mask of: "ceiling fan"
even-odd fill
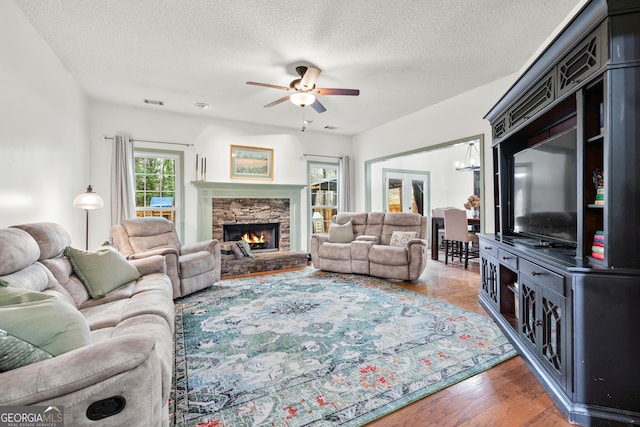
[[[252,85],[271,88],[293,92],[264,106],[265,108],[269,108],[289,100],[294,104],[303,107],[309,105],[320,114],[327,110],[317,98],[317,96],[332,95],[337,95],[358,96],[360,91],[356,89],[324,88],[317,88],[315,82],[321,71],[320,69],[310,66],[297,66],[296,71],[300,77],[292,81],[288,87],[249,81],[247,84]]]

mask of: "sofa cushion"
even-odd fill
[[[0,372],[4,372],[34,363],[47,359],[52,358],[51,354],[31,344],[0,329]]]
[[[332,222],[338,224],[346,224],[347,222],[351,222],[354,235],[357,237],[365,233],[366,227],[367,227],[368,215],[367,213],[341,212],[333,217]]]
[[[371,212],[367,214],[367,219],[365,231],[365,235],[371,235],[380,237],[382,232],[383,222],[384,224],[385,212]]]
[[[114,249],[109,247],[105,247],[94,252],[77,249],[68,246],[64,253],[69,259],[73,267],[74,272],[82,281],[90,295],[94,299],[101,298],[111,291],[129,282],[136,280],[140,277],[139,271],[125,259],[123,255],[118,252]]]
[[[351,243],[338,243],[326,242],[321,245],[318,250],[318,255],[322,258],[340,260],[351,260]]]
[[[395,212],[391,213],[386,213],[384,217],[384,224],[381,233],[381,243],[384,245],[389,245],[392,235],[394,231],[415,231],[418,238],[426,238],[421,235],[423,231],[421,226],[423,218],[420,214],[414,213],[406,213]]]
[[[331,223],[329,229],[329,243],[349,243],[355,239],[353,231],[352,222],[350,221],[344,224]]]
[[[407,249],[405,247],[381,245],[373,245],[369,251],[369,261],[372,263],[387,265],[408,265],[409,261]]]
[[[88,324],[82,315],[75,307],[55,296],[23,289],[3,286],[0,282],[0,329],[54,356],[65,353],[90,343],[90,334]]]
[[[71,236],[68,230],[60,224],[49,222],[30,223],[29,224],[17,225],[10,227],[21,229],[31,235],[38,245],[40,252],[39,260],[60,256],[66,247],[71,244]]]
[[[390,246],[398,246],[405,247],[410,239],[416,238],[417,233],[411,231],[407,232],[399,231],[393,231],[390,242]]]
[[[169,328],[173,331],[174,325],[174,312],[172,284],[168,276],[158,273],[144,276],[135,282],[131,282],[118,288],[102,299],[90,299],[80,307],[80,311],[86,320],[93,334],[95,330],[111,327],[115,327],[126,319],[144,315],[151,315],[164,320]]]
[[[40,256],[40,251],[38,246],[34,239],[26,232],[22,230],[13,228],[7,228],[0,230],[0,259],[0,276],[6,275],[22,269],[37,261]]]
[[[8,283],[10,287],[23,289],[31,291],[35,291],[57,296],[72,305],[75,305],[73,299],[67,290],[61,286],[52,273],[40,262],[36,262],[26,267],[11,274],[1,277]]]

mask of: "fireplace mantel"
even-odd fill
[[[272,184],[235,183],[223,182],[194,181],[190,182],[197,190],[198,196],[198,214],[197,235],[199,241],[211,239],[212,213],[212,198],[285,198],[290,200],[290,219],[291,231],[290,242],[292,251],[300,250],[301,237],[300,237],[302,209],[301,204],[301,192],[307,185]]]

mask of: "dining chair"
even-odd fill
[[[468,227],[468,222],[465,210],[454,208],[444,209],[445,235],[445,264],[448,264],[448,258],[451,254],[452,260],[457,256],[462,260],[464,254],[464,267],[467,268],[469,258],[479,258],[479,250],[472,244],[478,242],[478,237],[475,233],[470,233]]]
[[[432,250],[438,250],[443,247],[444,241],[445,232],[444,228],[439,228],[438,231],[438,239],[437,237],[438,247],[436,248],[432,248]],[[433,208],[432,211],[432,217],[435,218],[442,218],[444,221],[444,208]]]

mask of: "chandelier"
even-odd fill
[[[463,161],[461,162],[456,161],[455,166],[457,171],[480,171],[480,155],[477,147],[476,146],[476,140],[475,140],[468,143]]]

